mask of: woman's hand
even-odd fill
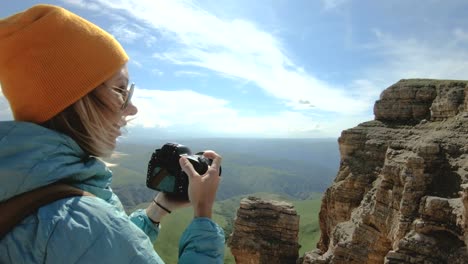
[[[194,209],[194,217],[206,217],[211,218],[212,214],[212,209],[215,199],[220,179],[219,172],[222,157],[213,151],[205,151],[203,155],[207,158],[212,160],[212,163],[205,174],[199,175],[195,170],[190,162],[185,157],[181,157],[179,160],[182,170],[188,175],[189,182],[188,191],[189,200]]]

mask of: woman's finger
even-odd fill
[[[193,166],[187,158],[182,156],[181,158],[180,156],[179,163],[180,165],[182,170],[189,176],[189,179],[198,174],[195,170]]]
[[[222,157],[214,151],[208,150],[206,151],[205,151],[203,155],[207,158],[211,159],[212,161],[211,165],[210,166],[211,169],[217,171],[218,173],[221,165]]]

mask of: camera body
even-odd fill
[[[202,152],[192,155],[191,150],[186,146],[176,143],[165,143],[160,149],[156,149],[149,160],[148,165],[146,184],[148,188],[163,192],[172,198],[178,200],[183,200],[188,201],[188,177],[186,173],[182,171],[179,161],[181,156],[185,156],[190,162],[199,175],[203,175],[208,169],[212,162],[212,160],[204,157]]]

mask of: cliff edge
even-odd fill
[[[304,255],[302,263],[467,263],[468,255],[468,81],[450,81],[418,79],[400,81],[383,91],[374,108],[375,120],[360,124],[356,127],[343,131],[338,141],[341,155],[340,168],[332,186],[327,189],[322,201],[320,216],[321,237],[316,249]]]

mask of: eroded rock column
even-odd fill
[[[234,225],[232,234],[229,239],[228,244],[235,259],[237,264],[249,264],[264,263],[279,264],[296,263],[300,246],[298,243],[299,221],[299,216],[293,206],[289,203],[270,200],[264,200],[254,197],[243,198],[241,202]]]

